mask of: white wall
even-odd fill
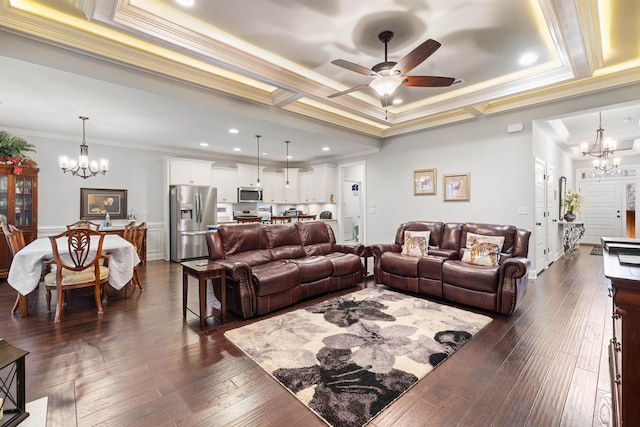
[[[530,126],[520,133],[506,134],[506,128],[510,121],[510,115],[480,119],[453,126],[448,126],[393,138],[385,143],[379,155],[368,157],[366,175],[368,202],[377,204],[376,214],[367,214],[367,242],[392,242],[399,223],[413,220],[456,222],[481,222],[505,224],[531,229],[533,208],[533,196],[530,190],[533,186],[532,146]],[[470,173],[470,201],[443,202],[443,174]],[[437,168],[437,195],[427,195],[413,196],[413,170]],[[517,215],[518,206],[526,206],[530,215]]]
[[[63,226],[79,219],[80,211],[80,188],[126,189],[128,193],[127,208],[136,210],[138,221],[161,222],[163,211],[161,200],[162,182],[161,159],[164,155],[149,151],[130,149],[94,144],[88,139],[90,159],[107,158],[110,163],[110,168],[106,175],[100,175],[86,179],[73,176],[68,173],[64,174],[58,166],[58,155],[65,154],[76,158],[79,154],[79,141],[67,142],[40,137],[28,136],[27,140],[36,146],[36,152],[32,157],[37,163],[40,170],[38,184],[38,221],[39,227],[44,228]]]

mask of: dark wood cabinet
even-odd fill
[[[11,164],[0,164],[0,220],[18,227],[23,231],[26,245],[37,238],[38,231],[37,220],[37,194],[38,168],[23,167],[21,175],[15,175]],[[0,278],[6,278],[8,274],[10,259],[9,249],[3,234],[0,240]]]
[[[611,374],[612,388],[614,426],[636,426],[640,421],[640,406],[637,401],[640,390],[640,337],[638,333],[640,329],[640,266],[623,265],[619,262],[618,254],[605,250],[603,254],[604,264],[604,274],[611,282],[611,289],[613,300],[613,334],[609,348],[609,358]]]

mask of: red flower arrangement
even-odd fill
[[[13,173],[16,175],[21,175],[24,167],[33,167],[37,164],[33,160],[27,159],[26,160],[18,157],[8,156],[0,156],[0,162],[8,164],[12,164],[13,168]]]

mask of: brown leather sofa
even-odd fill
[[[318,221],[307,221],[288,224],[256,224],[222,225],[207,234],[209,258],[225,266],[228,308],[244,319],[274,311],[313,296],[352,287],[363,280],[362,256],[365,248],[362,244],[352,245],[337,245],[332,229],[328,224]]]
[[[530,233],[529,231],[506,225],[415,221],[402,224],[397,230],[394,243],[373,245],[370,249],[375,261],[374,272],[376,283],[381,283],[395,289],[438,298],[503,314],[509,315],[513,313],[526,292],[530,262],[527,258]],[[502,249],[496,255],[497,265],[476,265],[463,259],[467,245],[468,232],[477,235],[504,238]],[[402,254],[406,231],[430,231],[427,254],[422,256],[411,256]]]

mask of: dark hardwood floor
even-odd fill
[[[134,290],[131,299],[111,294],[102,317],[97,315],[91,296],[82,290],[70,296],[60,324],[53,324],[53,312],[47,312],[43,287],[28,297],[30,316],[23,318],[9,313],[16,294],[5,282],[0,282],[0,337],[31,353],[27,356],[27,401],[49,396],[47,426],[82,426],[103,425],[126,426],[319,426],[326,425],[224,337],[223,331],[248,323],[231,315],[229,323],[219,326],[216,319],[208,319],[209,329],[200,333],[197,318],[189,313],[183,323],[181,307],[181,273],[179,265],[153,260],[140,269],[145,292]],[[608,282],[602,274],[602,257],[589,255],[590,246],[582,246],[580,259],[573,261],[558,260],[534,281],[530,281],[529,292],[516,313],[510,317],[497,317],[473,339],[372,421],[371,426],[598,426],[611,424],[611,397],[606,346],[611,333],[611,301],[607,293]],[[190,307],[197,307],[195,280],[191,279]],[[318,298],[297,306],[318,302]],[[210,306],[218,302],[210,297]],[[365,286],[374,286],[370,279]]]

